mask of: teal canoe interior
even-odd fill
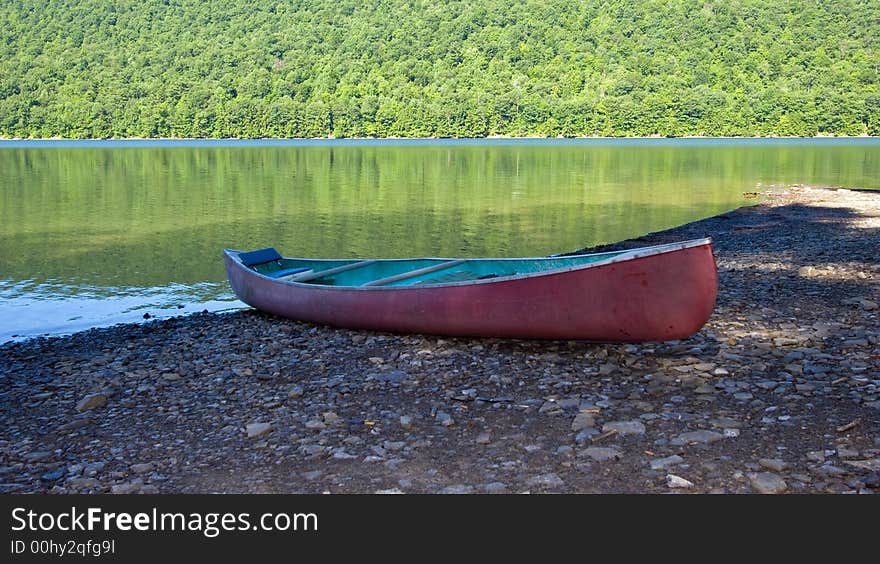
[[[518,259],[440,259],[360,260],[318,260],[286,258],[250,267],[261,274],[286,281],[299,281],[319,285],[342,286],[370,286],[399,287],[472,281],[576,267],[606,259],[623,253],[622,251],[579,256]]]

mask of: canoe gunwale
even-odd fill
[[[484,284],[494,284],[515,280],[548,276],[609,265],[712,244],[712,238],[705,238],[619,251],[574,255],[530,257],[496,258],[481,258],[463,259],[462,265],[472,261],[490,260],[495,261],[514,261],[567,259],[616,253],[608,258],[584,264],[534,272],[502,276],[486,279],[479,279],[408,286],[371,286],[367,285],[345,286],[324,285],[293,280],[277,279],[260,273],[246,266],[239,260],[238,255],[242,251],[226,248],[223,253],[232,260],[237,266],[253,276],[269,280],[275,283],[310,289],[349,291],[404,291]],[[409,260],[429,260],[450,261],[459,259],[436,257],[410,257],[412,258],[368,259],[375,262]],[[366,260],[364,259],[306,259],[312,261],[336,262],[340,260]]]

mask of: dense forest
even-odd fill
[[[360,137],[596,136],[771,135],[790,136],[880,134],[880,3],[875,0],[501,0],[309,0],[301,2],[262,0],[6,0],[0,6],[0,137],[106,138],[111,137]]]

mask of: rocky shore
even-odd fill
[[[771,191],[762,203],[619,245],[632,246],[713,236],[720,277],[719,299],[712,318],[698,334],[684,341],[635,345],[448,338],[349,331],[278,319],[252,311],[227,314],[202,314],[0,346],[0,493],[347,492],[462,493],[577,492],[876,493],[880,484],[880,193],[794,186]]]

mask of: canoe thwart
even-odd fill
[[[296,275],[289,279],[289,281],[298,282],[305,282],[317,279],[358,268],[360,268],[376,262],[376,259],[371,259],[343,265],[333,268],[310,272],[305,272],[299,275]]]
[[[380,286],[430,273],[449,268],[465,263],[465,259],[457,259],[422,268],[379,279],[361,284],[363,286]]]

